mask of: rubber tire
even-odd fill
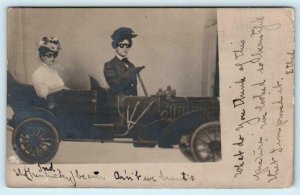
[[[58,150],[60,141],[58,132],[57,130],[51,123],[44,119],[40,118],[31,118],[23,121],[17,126],[13,132],[12,138],[12,142],[13,148],[16,153],[21,160],[27,163],[33,164],[34,163],[44,163],[48,162],[54,157]],[[49,148],[43,155],[37,156],[33,156],[29,151],[29,153],[24,150],[25,144],[20,143],[21,139],[21,134],[26,134],[26,127],[30,126],[31,125],[32,125],[36,127],[41,127],[45,129],[47,133],[46,134],[48,133],[53,141],[51,141]],[[26,148],[29,144],[31,146],[29,147],[36,147],[31,145],[30,144],[31,143],[25,143],[27,144]],[[31,133],[33,133],[32,130]],[[35,128],[34,131],[36,130]],[[44,152],[44,147],[43,150]]]
[[[221,160],[221,132],[220,122],[218,121],[212,121],[214,122],[209,122],[197,128],[193,133],[191,139],[191,152],[195,162],[213,162]],[[220,158],[217,159],[214,157],[211,159],[208,158],[203,156],[197,152],[197,143],[199,139],[199,135],[201,137],[205,131],[212,131],[210,130],[214,130],[217,132],[216,134],[217,139],[220,143],[219,142],[220,146],[219,156]],[[211,152],[210,148],[208,151]],[[207,146],[209,144],[208,142]]]

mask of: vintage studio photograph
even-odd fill
[[[169,162],[212,163],[222,160],[219,91],[218,49],[217,24],[217,10],[205,8],[8,8],[8,27],[7,108],[7,162],[15,164],[50,163],[158,163]]]

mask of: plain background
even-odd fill
[[[217,16],[216,9],[117,9],[113,8],[99,9],[88,8],[44,9],[25,9],[11,8],[8,12],[8,69],[19,81],[30,84],[32,72],[40,65],[36,43],[44,36],[56,36],[62,43],[62,48],[55,64],[69,88],[74,89],[89,89],[89,74],[94,73],[105,84],[103,70],[105,62],[109,61],[114,57],[115,52],[111,45],[111,36],[114,30],[124,26],[132,28],[138,35],[133,41],[133,45],[127,58],[137,66],[147,66],[140,74],[143,79],[149,94],[155,94],[160,87],[164,89],[169,85],[176,90],[178,96],[212,96],[215,78],[217,47]],[[145,95],[139,84],[138,95]]]
[[[212,189],[208,190],[204,189],[187,190],[169,189],[150,190],[132,189],[10,189],[5,187],[5,166],[6,160],[5,149],[6,145],[5,141],[6,127],[5,115],[6,109],[5,103],[6,93],[6,48],[6,33],[0,33],[0,39],[1,43],[0,47],[1,73],[1,83],[2,93],[0,102],[1,112],[1,127],[0,139],[2,144],[1,151],[1,166],[0,171],[1,175],[0,179],[1,183],[1,194],[49,194],[101,194],[143,194],[175,194],[173,195],[182,194],[242,194],[250,195],[255,194],[300,194],[299,173],[299,169],[297,165],[299,162],[299,142],[295,142],[295,166],[295,183],[294,187],[288,189],[270,190],[259,190],[247,189],[243,190],[237,189],[233,189],[216,190]],[[138,6],[212,6],[283,6],[294,6],[296,9],[296,29],[297,35],[299,35],[298,30],[299,22],[298,18],[299,14],[297,10],[300,6],[296,0],[270,0],[252,0],[252,2],[240,0],[227,0],[226,2],[221,0],[183,1],[176,1],[172,0],[164,1],[160,0],[144,1],[143,3],[136,1],[119,1],[111,0],[106,2],[77,0],[70,1],[66,0],[36,1],[29,0],[25,1],[17,0],[2,0],[0,3],[1,14],[0,27],[1,32],[7,32],[6,31],[6,10],[8,6],[122,6]],[[298,115],[299,107],[296,105],[296,130],[299,125],[299,120]],[[295,95],[298,97],[298,84],[299,80],[296,76],[296,89]],[[295,131],[296,139],[300,140],[299,132]],[[296,58],[296,64],[298,64],[299,55],[297,51]],[[296,75],[300,72],[296,69]],[[297,39],[297,48],[299,43]]]

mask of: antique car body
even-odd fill
[[[219,100],[215,97],[178,97],[166,95],[155,95],[148,97],[119,96],[111,94],[110,90],[102,87],[95,77],[90,76],[90,90],[63,90],[51,95],[54,100],[55,107],[50,109],[48,99],[39,98],[36,94],[33,86],[20,83],[8,72],[7,104],[13,109],[14,113],[13,118],[7,123],[14,128],[12,139],[12,145],[17,155],[24,161],[28,163],[44,163],[50,161],[54,156],[58,149],[60,141],[73,141],[112,142],[131,143],[136,147],[152,147],[171,148],[178,145],[182,153],[189,159],[196,162],[202,161],[217,161],[221,159],[221,136],[219,118]]]

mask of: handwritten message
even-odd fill
[[[238,30],[234,30],[227,48],[231,49],[226,57],[230,59],[231,64],[225,67],[231,70],[231,77],[227,83],[226,90],[230,92],[231,96],[227,96],[226,103],[231,105],[230,109],[234,117],[232,125],[232,151],[231,156],[233,157],[232,176],[237,180],[242,180],[246,178],[255,182],[264,183],[282,182],[287,176],[286,170],[291,169],[286,162],[287,158],[292,158],[292,156],[286,157],[291,153],[292,143],[289,143],[293,130],[293,84],[294,62],[294,54],[292,37],[286,37],[286,24],[279,18],[277,19],[258,10],[248,15],[242,16],[237,13],[241,18],[233,26]]]
[[[72,169],[60,168],[52,163],[48,164],[27,165],[23,165],[20,167],[12,169],[13,176],[21,180],[26,183],[29,182],[35,183],[42,182],[60,182],[65,183],[74,187],[78,187],[78,183],[91,182],[95,182],[99,185],[105,185],[108,181],[112,181],[118,183],[127,182],[132,183],[136,182],[143,183],[152,183],[175,182],[196,182],[196,179],[194,175],[184,171],[179,171],[179,170],[175,173],[169,174],[162,170],[158,170],[150,174],[148,173],[144,173],[144,171],[135,169],[123,169],[117,168],[113,171],[102,171],[100,167],[96,170],[90,172],[84,169]]]

